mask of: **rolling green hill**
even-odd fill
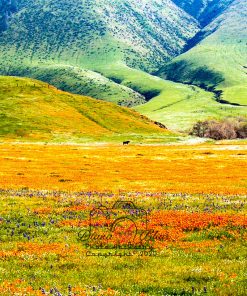
[[[142,94],[146,97],[147,103],[133,107],[139,112],[147,116],[153,120],[163,123],[170,129],[182,132],[188,132],[196,121],[200,120],[211,119],[219,119],[227,117],[241,117],[247,115],[247,107],[235,106],[227,104],[223,104],[216,101],[214,93],[202,89],[202,88],[190,85],[168,81],[141,71],[117,65],[102,69],[105,76],[112,77],[120,83]]]
[[[1,36],[1,44],[10,50],[9,57],[13,56],[22,61],[43,62],[51,62],[75,65],[90,65],[94,62],[107,63],[121,60],[131,67],[138,67],[142,69],[154,69],[162,62],[179,54],[185,43],[190,38],[199,30],[195,20],[168,0],[146,0],[136,1],[126,0],[122,1],[116,0],[62,0],[58,2],[50,0],[17,0],[18,11],[9,21],[7,30]]]
[[[121,63],[128,66],[150,72],[158,69],[163,62],[169,60],[179,54],[186,43],[198,30],[197,21],[175,5],[171,0],[144,0],[138,1],[126,0],[122,1],[116,0],[63,0],[59,1],[45,0],[17,0],[17,9],[8,20],[6,29],[0,34],[0,74],[5,75],[11,75],[26,76],[38,79],[54,84],[56,87],[77,93],[91,95],[97,98],[112,101],[126,105],[136,105],[143,102],[143,98],[130,90],[124,89],[113,82],[102,79],[96,74],[90,73],[91,77],[95,75],[96,79],[88,78],[88,74],[84,70],[95,70],[99,66]]]
[[[196,121],[211,118],[221,118],[231,116],[247,116],[246,85],[246,14],[247,0],[187,0],[143,0],[139,1],[125,0],[121,1],[117,0],[62,0],[57,2],[49,0],[5,0],[0,8],[2,25],[0,31],[0,74],[5,75],[29,77],[50,83],[60,89],[74,93],[86,95],[125,106],[132,107],[152,119],[163,123],[169,128],[184,132],[189,130]],[[149,75],[154,72],[156,76]]]
[[[201,31],[200,36],[200,42],[190,50],[174,59],[171,63],[166,64],[157,74],[163,78],[190,84],[194,84],[211,90],[215,90],[219,100],[223,103],[237,104],[247,106],[247,45],[246,41],[247,31],[247,0],[236,0],[218,17]]]
[[[18,76],[28,76],[42,81],[46,81],[62,90],[65,90],[72,93],[83,94],[102,100],[117,103],[118,105],[133,106],[145,103],[145,97],[131,89],[114,82],[114,80],[109,79],[97,72],[90,70],[68,65],[48,65],[43,64],[42,66],[28,67],[23,68],[22,66],[18,67],[11,67],[11,71],[7,74]]]
[[[59,90],[45,83],[25,78],[9,77],[0,76],[0,139],[17,139],[23,141],[46,141],[65,142],[69,141],[76,142],[99,141],[121,141],[125,139],[132,140],[145,140],[158,138],[163,141],[168,141],[173,139],[173,135],[165,129],[159,127],[153,122],[133,110],[113,104],[78,95],[73,95]]]

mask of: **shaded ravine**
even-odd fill
[[[212,93],[215,100],[217,102],[220,104],[223,104],[238,107],[247,107],[247,105],[244,105],[236,103],[232,103],[226,100],[222,99],[223,90],[217,90],[216,91],[215,86],[209,87],[206,86],[206,84],[198,84],[198,85],[187,82],[178,81],[174,80],[166,79],[166,81],[175,82],[173,83],[178,83],[191,86],[191,89],[195,92],[194,86],[195,87],[197,87],[205,91]],[[127,85],[123,84],[125,78],[121,79],[110,75],[111,76],[106,76],[107,78],[116,83],[120,85],[124,85],[141,95],[145,98],[146,103],[151,100],[160,95],[161,94],[161,90],[155,89],[151,89],[148,91],[142,92],[139,88],[134,86],[135,85]],[[166,105],[161,108],[157,109],[156,111],[167,108],[185,100],[190,99],[192,97],[184,99],[175,102],[171,104]],[[163,79],[163,78],[154,73],[153,73],[149,75]],[[97,72],[99,73],[104,76],[104,72]]]
[[[229,105],[237,107],[247,107],[247,105],[237,104],[239,103],[233,103],[226,100],[222,99],[223,91],[221,90],[216,90],[215,87],[216,86],[208,87],[204,84],[198,84],[198,85],[187,82],[168,80],[176,83],[180,83],[182,84],[191,86],[198,87],[201,89],[211,93],[214,94],[215,101],[221,104]],[[160,76],[155,75],[158,77]]]
[[[239,103],[233,103],[223,99],[222,98],[223,91],[221,90],[216,90],[215,87],[198,86],[201,88],[214,94],[215,100],[219,103],[233,106],[242,107],[247,107],[247,105],[237,104]]]
[[[116,83],[117,84],[127,87],[131,89],[135,92],[144,97],[146,102],[146,103],[154,98],[159,95],[160,95],[161,91],[157,89],[151,89],[148,91],[140,91],[140,89],[138,87],[122,84],[124,82],[124,78],[122,79],[117,78],[112,76],[106,76],[108,79]],[[99,72],[95,71],[96,72],[104,76],[104,73]]]

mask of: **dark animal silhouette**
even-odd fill
[[[125,141],[124,140],[123,145],[129,145],[130,141]]]
[[[156,122],[153,123],[163,129],[167,129],[167,127],[163,124],[159,122],[154,121]]]

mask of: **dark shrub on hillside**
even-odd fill
[[[214,120],[200,121],[195,124],[190,134],[193,135],[200,137],[211,138],[217,140],[226,139],[247,138],[247,119],[243,118],[228,118],[230,119],[226,119],[219,121]]]

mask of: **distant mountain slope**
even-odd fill
[[[133,67],[137,67],[148,70],[156,68],[161,61],[168,60],[178,54],[188,39],[192,37],[198,30],[198,26],[195,20],[178,7],[170,0],[141,0],[137,1],[127,0],[120,1],[116,0],[62,0],[58,1],[48,0],[18,0],[18,13],[12,18],[6,31],[1,35],[0,44],[10,50],[9,54],[10,58],[14,56],[21,61],[30,61],[38,63],[42,61],[78,65],[91,65],[96,57],[100,63],[122,61]]]
[[[85,142],[85,141],[114,139],[119,141],[123,138],[132,139],[143,136],[148,138],[157,136],[162,137],[168,137],[172,134],[166,130],[160,128],[150,120],[131,109],[120,107],[111,103],[98,101],[91,98],[77,95],[73,95],[58,90],[44,83],[38,81],[25,78],[5,77],[0,76],[0,139],[14,139],[39,141],[41,140],[66,141]]]
[[[126,105],[135,105],[143,102],[141,97],[129,90],[124,90],[115,84],[102,82],[92,83],[93,89],[98,89],[98,93],[88,93],[88,77],[83,78],[83,69],[97,70],[97,66],[108,66],[114,64],[125,65],[151,72],[158,69],[161,64],[179,54],[188,40],[198,32],[198,24],[196,20],[174,4],[171,0],[141,0],[137,1],[127,0],[62,0],[58,1],[48,0],[16,0],[18,11],[8,21],[8,25],[0,35],[0,74],[5,75],[16,75],[34,77],[52,83],[60,88],[82,94],[93,95],[98,98],[108,99],[110,101],[121,102]],[[115,89],[113,94],[110,89],[113,85]]]
[[[17,0],[1,0],[0,5],[0,33],[4,31],[8,28],[8,23],[13,13],[17,12]]]
[[[218,99],[222,102],[243,105],[247,105],[247,45],[246,41],[247,31],[247,0],[235,0],[224,12],[211,23],[202,30],[203,40],[196,46],[187,52],[181,55],[163,67],[157,74],[163,78],[190,84],[195,84],[208,89],[215,89]]]
[[[157,0],[63,0],[59,1],[45,0],[16,0],[15,8],[4,12],[8,17],[0,34],[0,74],[6,75],[31,77],[48,82],[62,90],[86,95],[134,108],[153,119],[161,122],[170,128],[187,132],[197,120],[202,119],[246,115],[246,107],[232,105],[246,105],[246,0],[211,0],[189,0],[185,1]],[[159,68],[158,74],[162,79],[150,75],[144,72],[156,73]],[[189,85],[185,84],[194,84],[211,92]],[[179,54],[188,48],[193,48],[182,55]]]
[[[208,24],[215,18],[220,15],[223,11],[229,7],[229,5],[235,0],[173,0],[174,4],[175,3],[189,14],[198,20],[203,27]]]

